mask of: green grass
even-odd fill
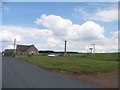
[[[93,55],[89,54],[76,54],[78,55],[62,56],[52,57],[44,56],[40,56],[24,57],[20,58],[24,61],[28,62],[32,64],[34,64],[40,67],[53,70],[58,71],[62,71],[76,73],[105,73],[115,70],[119,69],[118,68],[118,54],[91,54]]]
[[[118,61],[118,54],[116,53],[97,53],[95,54],[74,54],[72,55],[79,56],[85,58],[89,58],[99,60],[113,61]]]

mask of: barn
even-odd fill
[[[35,55],[39,54],[38,49],[33,45],[17,45],[16,50],[16,54],[17,56],[24,55]]]

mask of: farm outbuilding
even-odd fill
[[[16,54],[17,56],[22,55],[35,55],[39,54],[38,49],[33,45],[17,45],[16,50]]]

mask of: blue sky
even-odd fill
[[[56,3],[50,2],[45,3],[39,2],[5,2],[3,3],[2,18],[2,22],[3,26],[10,26],[15,27],[33,28],[41,30],[41,29],[44,30],[49,29],[47,30],[53,29],[51,30],[56,36],[54,29],[59,29],[57,30],[61,29],[56,27],[55,28],[51,27],[49,27],[43,23],[47,23],[51,25],[52,25],[50,21],[49,23],[50,20],[47,19],[47,17],[52,18],[56,18],[57,21],[58,17],[55,16],[59,16],[60,18],[58,22],[61,20],[65,21],[65,23],[68,22],[68,25],[71,21],[73,26],[75,25],[79,25],[81,26],[87,22],[90,21],[94,22],[96,26],[96,28],[98,24],[101,28],[104,27],[104,33],[102,33],[103,35],[106,39],[110,39],[112,37],[110,33],[114,33],[118,31],[118,22],[116,13],[118,6],[117,8],[118,3],[112,2],[103,2],[99,3],[91,2],[70,2],[72,3],[68,2],[67,3],[63,2]],[[37,24],[35,23],[36,19],[42,20],[42,15],[45,15],[44,20],[45,21],[39,22],[38,20]],[[29,44],[33,41],[31,40],[27,40],[25,41]],[[40,44],[42,44],[46,42],[47,44],[47,41],[41,40]],[[98,42],[91,40],[90,39],[90,43],[92,41],[97,43],[100,44]],[[50,49],[50,48],[46,46],[47,48],[44,47],[44,49]],[[51,48],[58,50],[57,48],[53,47]],[[34,41],[32,42],[37,42],[38,40]],[[78,51],[81,49],[78,50],[75,48],[76,51]],[[74,50],[74,49],[69,48],[71,49],[69,50]],[[115,11],[115,15],[113,15],[114,13]],[[70,38],[70,42],[72,41]],[[85,30],[88,31],[89,31],[90,30]],[[20,34],[18,33],[17,33],[18,35]],[[56,37],[55,35],[54,39]],[[68,39],[69,35],[68,37],[66,36]],[[42,47],[41,45],[40,49]],[[55,23],[57,22],[52,22]],[[69,31],[71,32],[70,29]],[[91,38],[93,37],[88,37]],[[74,39],[73,42],[75,41]],[[75,45],[71,46],[72,47]],[[85,48],[88,46],[84,47]],[[105,50],[108,51],[110,50]],[[48,20],[48,22],[46,21]],[[58,31],[57,33],[59,33]],[[76,33],[78,33],[77,31]],[[90,32],[86,32],[88,33]],[[69,34],[65,34],[67,35]],[[79,39],[81,39],[80,37]],[[58,42],[60,42],[59,40]],[[84,51],[83,49],[82,51]],[[52,15],[54,16],[51,16]],[[69,26],[68,27],[69,29]],[[38,47],[39,49],[39,46]]]
[[[71,3],[51,3],[53,2],[47,3],[42,3],[38,2],[40,3],[34,2],[36,3],[30,2],[18,2],[14,3],[3,3],[3,6],[10,8],[7,10],[3,10],[3,25],[6,24],[4,25],[9,25],[26,26],[38,27],[39,28],[40,26],[36,25],[34,22],[35,19],[40,16],[44,14],[48,14],[46,15],[52,14],[61,16],[67,19],[69,19],[74,23],[81,24],[85,22],[85,20],[80,17],[82,16],[78,15],[77,16],[77,12],[74,9],[78,7],[83,7],[90,12],[90,13],[95,12],[96,9],[99,8],[104,9],[110,7],[110,6],[117,7],[117,3],[110,2],[98,3],[94,3],[90,2],[92,3],[83,2],[77,3],[79,2]],[[97,21],[100,25],[104,26],[108,31],[117,30],[117,23],[119,22],[115,21],[109,23]],[[109,35],[109,32],[105,32],[108,33]],[[43,26],[40,27],[44,28],[43,27]]]

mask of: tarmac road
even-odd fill
[[[49,72],[43,69],[39,68],[38,67],[28,63],[22,61],[16,58],[8,57],[3,57],[2,63],[3,68],[2,69],[3,74],[2,72],[3,79],[2,84],[2,88],[99,88],[96,85],[90,84],[86,82],[78,80],[76,80],[63,76],[57,74],[52,72]]]

